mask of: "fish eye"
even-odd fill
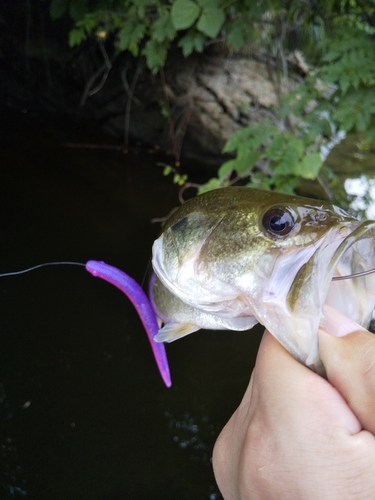
[[[292,215],[288,210],[280,208],[271,208],[263,217],[262,222],[264,227],[267,232],[275,236],[284,236],[290,233],[296,223]]]

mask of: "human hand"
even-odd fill
[[[337,389],[361,423],[363,429],[367,430],[375,435],[375,335],[366,330],[350,320],[336,309],[326,306],[328,320],[325,325],[319,332],[319,353],[326,370],[327,378],[331,385]]]
[[[320,354],[327,371],[329,382],[299,363],[266,331],[260,346],[256,364],[248,388],[240,405],[221,433],[214,448],[213,463],[216,480],[225,500],[284,500],[337,499],[344,500],[373,499],[375,494],[375,366],[375,336],[355,325],[356,331],[345,337],[334,337],[323,331],[320,332]],[[326,324],[326,330],[336,332],[341,320],[339,316]]]

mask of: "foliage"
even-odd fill
[[[134,56],[145,55],[148,68],[154,73],[165,63],[167,53],[173,41],[181,49],[184,57],[196,52],[202,52],[208,44],[221,41],[232,51],[239,51],[251,42],[266,47],[270,40],[280,37],[283,30],[281,23],[287,23],[289,27],[293,24],[293,20],[297,15],[299,20],[311,17],[313,13],[308,5],[296,0],[292,0],[284,5],[278,0],[263,0],[257,3],[250,0],[91,0],[50,0],[50,15],[54,20],[68,14],[75,23],[69,34],[69,46],[74,47],[91,36],[108,39],[114,35],[114,45],[118,51],[129,50]]]
[[[372,36],[358,30],[349,32],[339,31],[335,38],[331,39],[329,45],[325,43],[327,51],[324,55],[320,76],[324,83],[335,82],[336,88],[330,100],[332,111],[332,119],[339,124],[342,129],[348,132],[354,130],[365,134],[370,142],[375,136],[375,124],[374,120],[375,110],[374,88],[375,82],[375,44]]]
[[[306,154],[306,145],[303,138],[299,138],[289,131],[280,132],[279,128],[267,121],[244,128],[234,133],[224,148],[224,152],[231,152],[236,151],[236,157],[226,162],[220,167],[216,184],[213,180],[207,185],[201,187],[199,191],[201,193],[206,191],[213,187],[230,184],[230,178],[234,171],[240,178],[249,178],[248,186],[266,189],[274,189],[281,192],[291,193],[298,184],[299,178],[314,179],[318,173],[322,163],[320,155],[314,151]],[[255,165],[259,166],[255,169]]]
[[[183,186],[186,182],[188,178],[187,174],[182,174],[176,170],[176,168],[161,162],[160,162],[156,164],[163,167],[163,176],[167,176],[171,173],[173,173],[173,183],[178,185],[179,186]]]
[[[131,0],[117,1],[109,0],[105,2],[98,0],[91,3],[89,10],[87,0],[52,0],[50,7],[50,15],[54,20],[68,13],[76,23],[69,33],[69,42],[70,48],[78,45],[88,37],[94,35],[104,38],[115,33],[115,45],[118,51],[128,50],[135,57],[141,55],[145,57],[148,68],[155,74],[165,62],[168,50],[172,41],[178,39],[178,45],[182,50],[184,57],[190,55],[193,51],[202,52],[207,40],[217,37],[225,21],[225,9],[220,0],[176,0],[169,2],[162,0]]]
[[[313,65],[301,85],[281,99],[277,110],[283,122],[276,124],[269,122],[259,123],[235,132],[225,146],[223,153],[231,153],[234,157],[221,166],[216,176],[200,188],[200,192],[234,183],[239,180],[249,185],[292,193],[301,178],[313,179],[318,176],[324,158],[323,147],[329,147],[337,140],[339,131],[361,133],[368,142],[375,137],[375,101],[373,89],[375,82],[375,45],[373,36],[375,32],[375,6],[371,0],[329,0],[325,2],[301,2],[297,0],[264,0],[257,2],[244,0],[90,0],[51,0],[50,13],[53,20],[67,14],[75,22],[69,34],[69,44],[72,48],[92,36],[102,43],[112,44],[116,52],[128,51],[135,57],[144,57],[148,68],[155,74],[163,66],[172,45],[179,47],[185,57],[195,52],[203,52],[209,44],[219,42],[230,51],[239,51],[251,46],[253,50],[273,57],[285,83],[288,79],[287,53],[297,48],[303,50]],[[187,179],[181,173],[174,172],[175,183],[182,184]]]
[[[282,130],[269,123],[256,124],[234,133],[225,146],[223,152],[236,152],[236,157],[220,167],[217,178],[212,179],[200,188],[200,192],[228,185],[239,178],[250,181],[246,185],[287,192],[292,192],[302,178],[315,179],[318,175],[325,156],[324,147],[328,150],[342,137],[349,133],[361,133],[362,141],[368,144],[375,139],[375,96],[374,92],[375,78],[375,44],[371,33],[352,27],[350,31],[341,27],[320,43],[322,52],[321,64],[305,79],[303,83],[280,100],[279,112],[282,117],[291,119],[284,122],[286,130]]]
[[[316,87],[316,76],[309,78],[305,78],[305,82],[280,100],[279,114],[284,120],[284,128],[275,125],[268,121],[251,125],[233,133],[223,149],[223,153],[236,153],[235,157],[222,165],[218,171],[218,177],[209,181],[198,190],[201,193],[211,189],[229,185],[241,179],[246,181],[247,186],[271,189],[291,194],[299,184],[300,179],[314,180],[318,175],[323,163],[323,158],[319,150],[332,139],[336,131],[335,126],[326,110],[327,103],[322,101],[321,91]],[[309,112],[305,111],[310,108]]]

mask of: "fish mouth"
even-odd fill
[[[348,276],[375,268],[375,221],[362,222],[353,220],[334,227],[315,245],[311,256],[297,272],[288,291],[284,305],[281,301],[279,311],[274,312],[269,324],[275,337],[301,362],[320,374],[324,374],[324,368],[319,357],[317,332],[320,326],[324,328],[327,318],[325,306],[331,306],[361,326],[368,328],[375,308],[375,273],[338,281],[333,280],[334,277]]]
[[[375,221],[366,221],[362,223],[358,221],[352,221],[330,230],[317,245],[311,256],[298,271],[288,292],[286,301],[290,311],[298,316],[320,317],[324,323],[324,304],[329,304],[362,326],[368,327],[375,305],[375,273],[341,280],[334,280],[333,278],[350,276],[364,272],[375,268]]]
[[[350,276],[358,274],[375,268],[375,221],[367,221],[362,223],[353,231],[347,236],[343,240],[337,248],[332,257],[327,268],[328,292],[324,303],[332,306],[357,323],[367,329],[373,316],[375,305],[375,273],[350,278],[338,281],[332,280],[332,278]]]

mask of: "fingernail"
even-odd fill
[[[367,331],[362,326],[352,320],[336,309],[329,305],[325,304],[324,307],[326,315],[326,319],[321,322],[320,329],[328,333],[333,336],[340,337],[347,335],[356,331]]]

